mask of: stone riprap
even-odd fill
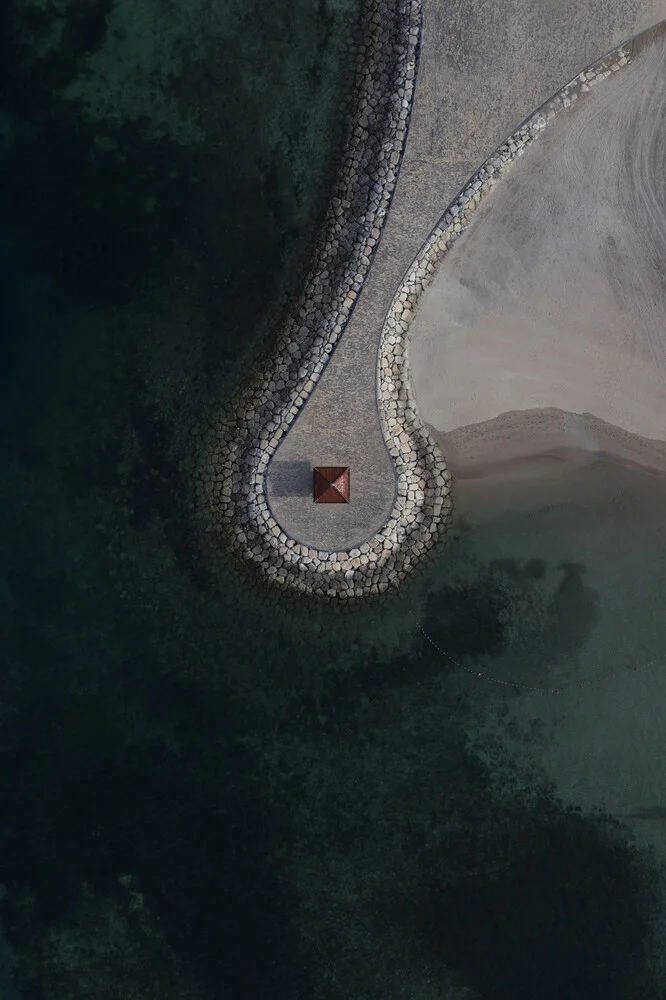
[[[412,100],[420,34],[420,2],[371,4],[366,15],[366,32],[357,69],[359,101],[349,123],[348,156],[305,287],[270,356],[209,430],[204,441],[197,494],[207,531],[221,532],[237,554],[254,565],[269,583],[300,594],[311,594],[328,601],[364,600],[395,588],[424,558],[445,533],[453,515],[447,464],[419,417],[410,387],[407,334],[420,296],[432,280],[440,261],[467,227],[475,209],[556,113],[564,111],[588,90],[630,61],[632,43],[619,47],[579,75],[529,118],[483,165],[448,208],[412,264],[394,298],[382,328],[378,358],[377,395],[382,431],[397,474],[393,509],[383,528],[372,538],[346,551],[319,551],[288,537],[271,513],[266,494],[266,474],[272,456],[316,384],[348,320],[368,270],[396,182]]]

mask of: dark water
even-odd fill
[[[213,411],[303,266],[329,191],[350,75],[344,45],[358,28],[359,2],[136,6],[116,0],[52,5],[17,0],[3,7],[0,52],[2,360],[2,669],[0,673],[0,870],[1,896],[0,997],[57,1000],[80,998],[458,998],[656,998],[666,995],[650,976],[647,953],[660,918],[657,859],[631,845],[628,829],[611,816],[563,805],[552,785],[519,767],[500,741],[481,738],[486,702],[415,629],[417,618],[460,663],[506,670],[507,656],[577,657],[602,620],[603,600],[575,558],[556,559],[537,533],[523,552],[504,522],[472,545],[463,529],[449,553],[396,602],[348,617],[286,611],[226,577],[211,579],[192,524],[191,485],[181,471],[196,442],[191,432]]]

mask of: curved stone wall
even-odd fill
[[[383,433],[396,470],[396,497],[389,520],[374,538],[346,552],[322,552],[308,547],[287,536],[270,512],[265,490],[265,474],[276,448],[316,384],[348,320],[369,267],[395,185],[408,128],[420,34],[420,0],[390,4],[372,2],[366,14],[366,31],[357,66],[358,101],[356,113],[349,121],[348,155],[305,288],[261,373],[254,373],[208,432],[203,445],[197,490],[200,512],[209,531],[220,531],[237,554],[254,565],[268,582],[291,591],[335,601],[367,598],[397,587],[444,534],[451,520],[450,476],[445,461],[418,416],[409,381],[407,332],[420,294],[430,284],[440,261],[469,223],[474,211],[502,176],[552,118],[591,87],[629,62],[631,44],[618,48],[579,75],[526,121],[483,165],[448,208],[407,273],[384,322],[378,351],[377,396]]]

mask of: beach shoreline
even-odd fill
[[[512,512],[528,512],[545,505],[579,503],[602,510],[610,504],[617,508],[666,504],[666,441],[646,439],[609,425],[589,414],[573,414],[553,408],[540,410],[512,411],[492,420],[443,433],[429,426],[429,431],[447,455],[452,474],[455,520],[473,523],[490,520]]]
[[[604,422],[588,413],[576,414],[550,407],[504,413],[495,419],[445,432],[429,427],[430,432],[446,455],[455,481],[483,480],[504,481],[542,476],[554,476],[599,460],[653,476],[666,477],[666,441],[641,437]]]

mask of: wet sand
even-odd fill
[[[552,482],[593,464],[601,462],[661,480],[666,483],[666,441],[643,438],[606,423],[588,413],[579,414],[548,407],[539,409],[518,411],[503,414],[498,418],[445,433],[428,427],[444,453],[455,478],[458,501],[463,500],[469,516],[469,506],[477,502],[483,506],[483,494],[490,492],[496,499],[498,484],[522,481],[521,497],[526,490],[525,481],[548,480],[555,490],[559,486]]]

